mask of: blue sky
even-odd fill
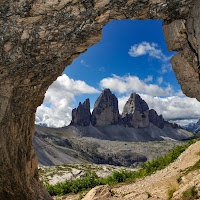
[[[180,90],[180,86],[178,84],[173,71],[169,66],[170,62],[163,62],[160,60],[151,57],[147,55],[132,58],[128,53],[131,46],[145,41],[158,44],[158,48],[161,49],[164,54],[169,57],[175,54],[174,52],[168,52],[164,37],[162,30],[162,20],[148,20],[142,21],[138,20],[134,21],[130,20],[115,20],[103,27],[103,33],[102,40],[98,44],[93,46],[88,49],[86,53],[81,54],[79,58],[75,59],[73,63],[65,69],[64,73],[76,80],[84,80],[88,84],[98,89],[100,80],[106,77],[112,76],[110,74],[115,74],[119,76],[123,76],[129,73],[129,74],[138,76],[140,79],[144,79],[151,75],[153,76],[153,83],[157,83],[157,78],[162,77],[164,80],[172,85],[176,91]],[[91,103],[92,105],[98,96],[98,95],[90,95]],[[82,95],[81,97],[77,97],[76,106],[79,101],[83,101],[86,95]],[[166,66],[168,73],[162,73],[162,65],[166,65]]]
[[[91,108],[93,108],[94,103],[102,90],[107,87],[111,89],[119,99],[119,105],[121,111],[124,104],[132,92],[138,92],[148,103],[150,108],[156,109],[159,114],[163,114],[165,118],[169,119],[186,121],[189,122],[197,120],[200,116],[200,112],[197,112],[199,104],[195,99],[191,99],[186,97],[181,93],[181,89],[176,79],[170,63],[170,58],[177,52],[168,52],[164,37],[162,30],[162,20],[147,20],[143,21],[121,20],[115,20],[103,27],[103,33],[102,40],[97,44],[89,48],[86,53],[81,54],[70,66],[67,66],[63,74],[48,90],[43,105],[38,108],[36,115],[36,123],[47,123],[48,126],[60,127],[69,123],[71,118],[71,109],[78,106],[79,101],[83,102],[86,98],[90,98]],[[187,115],[182,113],[183,108],[191,111]]]

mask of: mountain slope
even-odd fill
[[[196,162],[200,160],[200,154],[199,156],[200,148],[200,141],[192,145],[185,151],[181,154],[177,160],[164,169],[156,172],[156,173],[146,177],[142,179],[137,180],[136,182],[127,184],[113,186],[112,190],[109,186],[98,186],[89,191],[87,195],[82,199],[85,200],[143,200],[152,199],[165,200],[169,199],[169,191],[173,189],[174,191],[170,199],[178,200],[183,199],[182,197],[183,193],[194,186],[199,195],[200,189],[200,170],[193,171],[185,175],[184,174],[190,167],[194,166]],[[77,196],[66,196],[61,198],[64,200],[73,200],[77,199]],[[182,180],[178,184],[177,179],[182,175]],[[192,198],[184,198],[187,199],[194,199]]]
[[[186,130],[194,133],[200,133],[200,120],[196,123],[191,123],[187,126],[185,128]]]
[[[121,125],[113,125],[107,126],[95,127],[91,125],[86,127],[80,126],[75,126],[79,133],[82,137],[91,137],[100,139],[105,140],[117,140],[121,141],[138,142],[160,141],[164,140],[165,138],[169,138],[177,140],[182,140],[187,139],[192,136],[192,133],[180,128],[176,128],[174,129],[169,125],[164,125],[166,126],[162,129],[161,129],[150,122],[148,127],[141,128],[137,128]]]
[[[34,130],[36,130],[33,141],[34,146],[39,159],[39,164],[47,166],[64,164],[67,163],[71,164],[82,163],[87,163],[89,162],[99,164],[107,164],[127,166],[137,165],[138,163],[155,158],[166,153],[177,145],[183,145],[185,142],[173,140],[167,137],[164,137],[165,140],[160,136],[156,138],[155,130],[165,131],[162,136],[167,136],[167,129],[159,129],[152,124],[151,126],[152,136],[147,137],[145,133],[143,135],[144,129],[137,129],[129,127],[125,128],[128,130],[124,136],[120,130],[120,125],[114,125],[107,127],[101,127],[101,129],[106,129],[107,133],[112,133],[112,129],[116,129],[120,131],[114,135],[109,135],[105,132],[101,132],[95,127],[76,127],[71,125],[63,128],[53,128],[43,127],[36,125]],[[83,130],[86,128],[91,128],[93,131]],[[112,140],[106,140],[106,137],[114,139]],[[135,130],[140,132],[133,133],[134,129]],[[98,136],[96,139],[95,136],[95,131]],[[149,141],[147,142],[137,142],[139,141]],[[161,134],[159,131],[156,136]],[[174,131],[178,131],[176,128]],[[132,133],[132,139],[130,136]],[[123,131],[124,127],[122,127]]]

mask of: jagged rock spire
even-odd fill
[[[119,119],[118,100],[114,94],[109,90],[111,89],[104,89],[100,96],[98,98],[95,103],[93,112],[92,113],[92,117],[91,119],[92,125],[97,126],[105,126],[113,124],[117,124],[119,120]]]
[[[72,119],[71,123],[72,125],[89,126],[91,120],[90,105],[90,100],[88,99],[86,99],[83,103],[82,105],[80,101],[78,108],[73,109],[72,112]]]
[[[149,108],[147,104],[138,94],[134,93],[133,92],[123,108],[122,117],[123,122],[129,126],[137,128],[150,126],[149,125]]]
[[[160,115],[158,116],[157,112],[153,109],[152,108],[149,112],[149,121],[154,124],[154,125],[160,127],[158,128],[163,128],[165,124],[165,120],[163,119],[162,115]]]

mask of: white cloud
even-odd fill
[[[187,121],[190,120],[190,122],[200,118],[200,102],[199,102],[194,98],[190,98],[185,96],[183,97],[175,96],[160,98],[162,97],[154,97],[150,95],[144,94],[140,94],[141,98],[145,100],[147,103],[150,109],[155,109],[159,115],[162,114],[165,119],[168,120],[183,120],[187,119]],[[128,96],[124,96],[118,99],[120,113],[122,112],[124,104],[125,104],[129,97],[129,94]]]
[[[101,88],[109,88],[113,91],[123,94],[124,93],[136,92],[150,94],[156,96],[166,96],[171,95],[173,91],[170,85],[169,84],[166,88],[162,88],[155,84],[147,84],[136,76],[131,76],[131,75],[120,77],[121,76],[112,75],[112,77],[105,78],[100,81],[100,84]]]
[[[182,120],[175,120],[175,122],[181,126],[185,126],[191,123],[195,123],[199,120],[197,119],[184,119]]]
[[[162,67],[160,73],[163,74],[167,73],[172,71],[172,67],[170,63],[164,63],[166,64],[162,64]]]
[[[80,63],[85,67],[89,67],[89,65],[87,64],[85,60],[81,60]]]
[[[149,75],[145,80],[144,78],[144,82],[148,83],[146,82],[152,82],[153,78],[153,76]]]
[[[175,92],[175,96],[180,96],[181,97],[185,96],[182,91],[183,90],[179,90],[176,94]]]
[[[144,55],[149,55],[149,56],[163,61],[167,61],[172,57],[168,57],[162,53],[162,50],[158,48],[158,44],[154,43],[151,43],[144,41],[142,43],[136,44],[132,46],[131,47],[129,50],[128,54],[133,57],[136,57]]]
[[[157,80],[159,85],[162,84],[163,80],[163,77],[158,77],[158,79]]]
[[[123,112],[123,108],[125,104],[128,100],[130,95],[129,96],[125,96],[118,98],[118,103],[119,113],[121,114]]]
[[[85,94],[99,93],[100,92],[96,89],[88,85],[83,81],[70,79],[66,74],[63,75],[59,77],[58,77],[56,81],[50,86],[45,95],[44,104],[43,104],[39,107],[38,108],[36,114],[36,124],[45,123],[48,125],[46,126],[55,127],[61,127],[69,124],[71,120],[71,113],[73,105],[74,100],[76,95]],[[46,106],[49,105],[51,106]]]

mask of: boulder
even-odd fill
[[[100,185],[102,186],[98,186],[89,191],[85,197],[84,196],[83,200],[108,200],[112,199],[114,199],[112,200],[117,199],[113,197],[110,186],[108,185]]]

